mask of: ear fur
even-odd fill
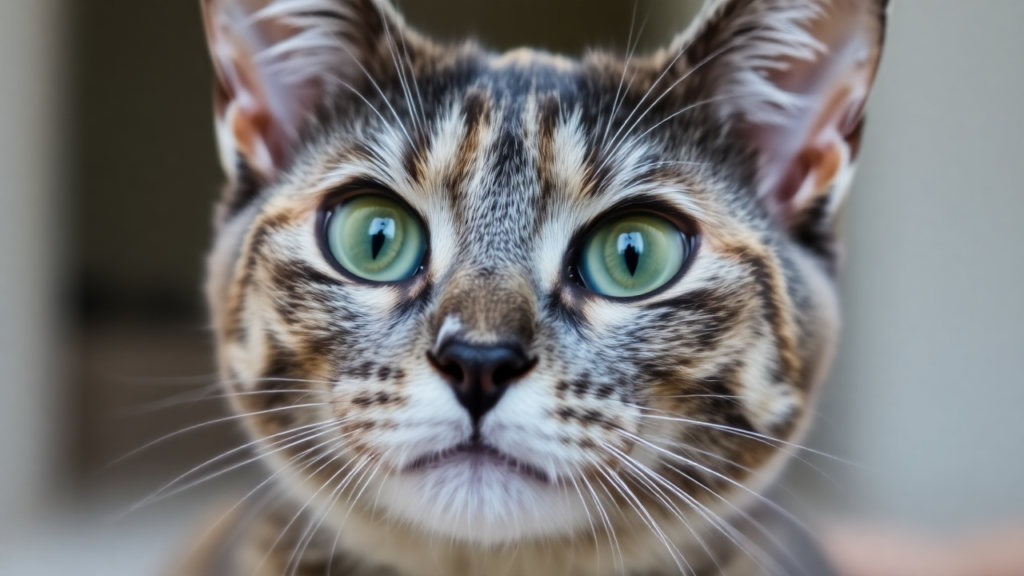
[[[264,182],[273,178],[289,160],[305,122],[315,109],[333,90],[356,89],[365,85],[377,70],[381,44],[387,34],[395,34],[400,21],[384,0],[202,0],[208,42],[217,75],[215,94],[218,139],[222,164],[232,180],[255,178]]]
[[[791,230],[806,223],[812,212],[815,219],[830,221],[840,205],[853,174],[862,123],[864,105],[878,66],[883,42],[887,0],[723,0],[710,2],[696,22],[673,43],[697,85],[707,87],[702,97],[714,101],[719,113],[755,151],[758,160],[757,193],[772,214]]]

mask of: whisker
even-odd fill
[[[318,428],[301,432],[294,437],[290,437],[270,444],[275,448],[269,452],[263,453],[227,467],[207,476],[170,491],[167,491],[178,482],[221,457],[219,456],[196,467],[175,479],[138,503],[129,508],[128,513],[154,503],[174,496],[206,482],[247,465],[260,461],[267,456],[287,449],[301,443],[328,433],[339,428],[341,425],[322,429]],[[282,443],[288,444],[281,446]]]
[[[747,437],[778,448],[773,442],[830,459],[862,470],[864,467],[851,461],[798,444],[779,439],[750,430],[746,430],[726,425],[675,416],[664,416],[648,414],[640,414],[644,418],[671,421],[707,427]],[[667,412],[649,407],[629,403],[630,407],[644,410],[667,413]]]
[[[187,376],[132,376],[125,374],[110,372],[101,372],[99,375],[104,378],[116,383],[139,385],[164,385],[171,386],[201,384],[210,381],[214,381],[220,376],[219,372]]]
[[[318,521],[314,524],[315,517],[310,519],[306,529],[300,538],[286,566],[293,566],[289,574],[294,575],[309,544],[319,528],[341,496],[344,485],[344,481],[340,481],[328,496]],[[322,488],[328,486],[338,474],[346,468],[347,464],[333,476],[324,483]]]
[[[698,544],[702,546],[717,567],[721,570],[716,557],[685,516],[677,507],[673,505],[663,491],[645,477],[640,468],[649,469],[612,446],[602,442],[602,447],[611,453],[624,464],[631,469],[636,477],[647,486],[647,491],[658,500],[680,520],[691,533]],[[697,510],[702,517],[714,526],[714,520]],[[683,501],[690,503],[684,496]]]
[[[257,575],[290,528],[323,489],[347,468],[347,463],[340,468],[325,482],[321,486],[299,509],[295,514],[281,530],[275,540],[268,549],[264,557],[255,572]],[[341,458],[343,455],[339,452],[322,464],[319,468],[309,475],[306,480],[313,477],[329,465]],[[291,556],[285,567],[287,569],[290,565],[293,559]]]
[[[688,494],[653,470],[612,446],[603,443],[605,448],[613,453],[617,458],[628,466],[635,474],[648,477],[648,482],[653,481],[664,486],[672,493],[681,499],[712,526],[717,529],[739,548],[749,555],[762,567],[761,559],[753,557],[756,552],[758,556],[768,556],[770,563],[776,563],[765,551],[751,541],[737,529],[719,516],[693,496]],[[691,477],[673,467],[669,467],[678,472],[721,500],[732,508],[745,516],[750,522],[757,523],[754,519],[720,495]],[[679,514],[678,510],[670,503],[662,500],[663,504],[677,515],[691,531],[697,540],[704,548],[717,566],[718,560],[711,551],[697,535],[693,528]],[[658,493],[664,494],[659,488]]]
[[[580,488],[573,475],[569,475],[570,480],[580,498],[582,504],[594,539],[595,553],[597,553],[597,561],[598,567],[597,572],[600,573],[600,565],[599,542],[597,530],[594,524],[592,515]]]
[[[646,100],[651,93],[664,78],[676,63],[684,54],[685,50],[680,49],[676,56],[670,62],[656,79],[641,98],[613,136],[611,143],[615,143],[619,135],[639,108]]]
[[[703,106],[727,100],[734,98],[738,98],[750,95],[751,94],[735,93],[719,96],[696,102],[668,115],[656,123],[640,135],[631,138],[630,142],[633,143],[640,141],[654,130],[684,113]],[[623,139],[631,134],[633,127],[623,137]],[[643,118],[638,118],[638,122]]]
[[[236,397],[267,395],[300,394],[308,395],[315,394],[330,394],[329,391],[322,390],[300,389],[262,390],[235,392],[229,392],[218,394],[211,393],[221,387],[221,383],[215,383],[201,389],[182,393],[165,399],[143,404],[126,410],[121,413],[125,416],[138,416],[187,404],[193,404],[206,400],[217,400]]]
[[[693,460],[664,449],[638,436],[620,428],[616,428],[620,433],[636,442],[643,444],[657,451],[714,476],[731,484],[753,496],[803,529],[809,531],[809,528],[790,512],[772,500],[753,490],[743,484]],[[690,477],[681,471],[685,476]]]
[[[339,524],[334,543],[332,546],[331,560],[332,560],[343,528],[356,503],[383,463],[383,461],[380,461],[358,493],[350,499],[350,505],[344,516]],[[373,456],[364,456],[364,463],[373,461]],[[365,471],[362,476],[356,481],[356,485],[362,484],[362,478],[365,477]],[[330,559],[328,565],[328,572],[330,575]],[[347,477],[345,484],[349,481]]]
[[[682,399],[703,398],[724,399],[739,400],[743,398],[737,395],[715,394],[686,394],[684,395],[650,395],[646,398],[657,399]]]
[[[774,536],[770,530],[745,510],[737,506],[723,496],[703,484],[692,476],[670,464],[664,464],[670,469],[686,478],[727,505],[736,513],[769,539],[773,545],[791,559],[801,570],[805,576],[809,576],[803,568],[801,562]],[[777,562],[761,547],[751,541],[731,524],[726,523],[729,532],[747,543],[746,545],[737,544],[748,552],[747,547],[753,546],[761,555],[765,555],[778,567]],[[711,513],[710,509],[693,498],[694,505],[699,506]],[[760,500],[764,501],[769,500],[761,495]],[[787,510],[785,514],[789,517],[793,517]],[[806,530],[806,527],[801,524],[800,528]]]
[[[108,469],[128,459],[153,446],[180,435],[205,427],[249,417],[295,409],[320,406],[329,406],[331,403],[304,403],[259,411],[235,414],[218,418],[205,422],[193,425],[187,427],[165,435],[152,441],[148,442],[141,447],[137,448],[107,464],[103,469]]]
[[[393,38],[388,21],[381,4],[376,4],[377,9],[381,19],[385,36],[391,57],[399,77],[399,81],[413,124],[414,130],[423,133],[423,130],[420,125],[415,104],[412,99],[411,92],[405,74],[405,69],[404,64],[400,64],[397,54],[397,46]]]
[[[581,478],[595,499],[604,524],[609,531],[611,537],[614,541],[614,545],[619,559],[620,568],[623,574],[625,573],[625,559],[622,553],[618,538],[610,516],[593,487],[591,482],[584,476]],[[612,495],[606,484],[598,479],[598,483],[610,502],[614,503],[615,499]]]
[[[627,40],[627,56],[617,90],[613,100],[613,106],[611,111],[603,133],[599,149],[603,149],[611,126],[617,113],[621,103],[619,99],[621,94],[624,101],[629,85],[623,94],[623,84],[631,61],[635,51],[639,43],[643,30],[650,15],[650,9],[648,12],[637,35],[635,44],[632,37],[636,18],[636,11],[638,6],[638,2],[634,1],[631,19],[629,37]],[[633,76],[630,80],[630,87],[635,76],[635,71]]]
[[[211,394],[216,391],[219,387],[218,383],[213,383],[200,388],[186,391],[156,401],[148,402],[135,406],[118,410],[113,413],[111,417],[125,418],[147,414],[172,407],[190,403],[194,403],[211,397]]]
[[[614,157],[621,144],[624,140],[647,114],[667,95],[681,83],[686,80],[708,63],[734,47],[727,44],[708,55],[665,89],[644,111],[633,123],[611,151],[608,157]],[[653,89],[663,78],[685,52],[685,50],[680,50],[679,54],[673,59],[644,96],[624,122],[613,139],[614,144],[621,131],[650,94]]]
[[[591,460],[597,467],[597,471],[602,474],[623,497],[640,518],[659,539],[669,552],[680,571],[684,573],[694,573],[692,568],[675,545],[664,532],[650,513],[643,505],[635,495],[614,471],[609,470],[606,466],[595,460]]]
[[[406,42],[406,37],[403,29],[399,28],[397,32],[402,44],[402,50],[409,68],[410,77],[411,77],[421,116],[421,122],[423,126],[427,126],[426,108],[423,103],[422,96],[419,88],[414,66]]]
[[[296,437],[303,436],[307,433],[318,432],[328,427],[335,422],[332,421],[325,421],[293,428],[267,436],[256,439],[217,455],[194,467],[167,484],[167,486],[157,491],[157,495],[164,489],[173,485],[177,482],[204,468],[229,456],[253,446],[259,445],[270,439],[282,436],[289,436],[281,441],[288,442]],[[279,442],[274,440],[268,446],[276,446]]]
[[[290,478],[296,477],[322,459],[331,455],[332,451],[325,451],[315,458],[307,462],[297,470],[291,470],[290,466],[310,453],[322,447],[321,443],[291,457],[279,468],[262,481],[245,495],[222,515],[197,542],[197,547],[208,538],[210,534],[240,506],[249,498],[264,487],[286,472],[290,472]],[[279,496],[288,490],[287,485],[283,482],[276,485],[276,493],[272,492],[262,501],[256,504],[255,509],[260,510],[266,507],[275,495]]]
[[[327,570],[327,574],[333,574],[332,569],[333,561],[345,522],[348,516],[348,512],[339,524],[337,529],[335,538],[332,546],[330,555],[328,557]],[[354,468],[346,477],[343,481],[343,485],[347,485],[351,478],[372,459],[368,456],[364,455],[360,457],[358,466]],[[351,513],[351,505],[349,511]],[[352,504],[354,505],[354,500]]]

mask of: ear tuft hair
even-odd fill
[[[683,73],[691,77],[701,97],[709,100],[732,131],[754,152],[757,160],[757,195],[776,219],[796,234],[796,228],[812,225],[823,229],[831,223],[852,177],[860,136],[864,106],[879,64],[883,41],[887,0],[718,0],[710,4],[694,24],[675,43]]]
[[[276,0],[254,14],[250,18],[254,25],[287,27],[297,31],[292,35],[266,48],[255,57],[266,69],[268,74],[275,74],[285,83],[299,85],[313,81],[336,85],[341,85],[363,73],[361,62],[374,48],[366,42],[379,34],[384,7],[373,2],[341,3],[331,0]],[[366,13],[373,9],[381,10],[380,14]]]
[[[209,46],[217,74],[217,121],[222,163],[229,175],[235,180],[239,158],[262,180],[271,179],[289,160],[300,132],[317,106],[336,90],[360,90],[390,61],[380,57],[382,44],[389,33],[398,34],[399,20],[384,0],[204,0],[203,6]]]
[[[792,61],[812,61],[825,53],[828,48],[809,32],[809,24],[824,15],[820,3],[803,0],[753,0],[749,1],[713,0],[707,3],[690,27],[673,42],[673,48],[684,55],[692,66],[706,67],[711,73],[704,75],[715,87],[716,96],[720,98],[719,110],[727,117],[739,117],[754,123],[783,123],[789,115],[808,105],[807,97],[786,90],[768,78],[774,72],[785,71]]]

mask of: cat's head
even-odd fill
[[[440,45],[410,30],[390,6],[373,0],[204,0],[207,28],[217,72],[217,123],[221,154],[230,182],[218,215],[218,238],[210,260],[209,289],[223,375],[234,405],[291,488],[317,500],[331,523],[353,509],[457,539],[493,543],[583,533],[642,507],[669,523],[675,506],[688,518],[742,499],[771,479],[805,428],[818,382],[828,366],[836,331],[834,220],[857,158],[864,105],[880,56],[885,0],[726,0],[715,3],[666,49],[646,56],[593,52],[577,60],[524,49],[496,55],[472,44]]]

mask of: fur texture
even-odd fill
[[[209,262],[209,295],[226,389],[285,496],[278,502],[243,513],[193,574],[396,574],[401,576],[476,574],[793,574],[771,530],[753,516],[756,503],[803,435],[818,385],[830,361],[837,324],[833,207],[856,158],[863,99],[879,58],[884,20],[883,0],[724,0],[715,4],[667,50],[632,60],[596,51],[577,61],[525,49],[497,55],[474,45],[439,46],[410,31],[391,8],[369,0],[206,0],[208,31],[218,73],[218,123],[229,184],[218,218],[218,237]],[[698,246],[681,276],[648,296],[617,301],[582,287],[570,271],[582,234],[606,216],[637,208],[659,212],[679,221]],[[391,194],[408,204],[428,229],[429,249],[421,272],[401,282],[374,285],[339,274],[321,250],[318,214],[342,195],[365,189]],[[475,423],[427,357],[452,339],[483,345],[513,341],[537,362]],[[836,66],[832,56],[852,37],[870,49]]]

